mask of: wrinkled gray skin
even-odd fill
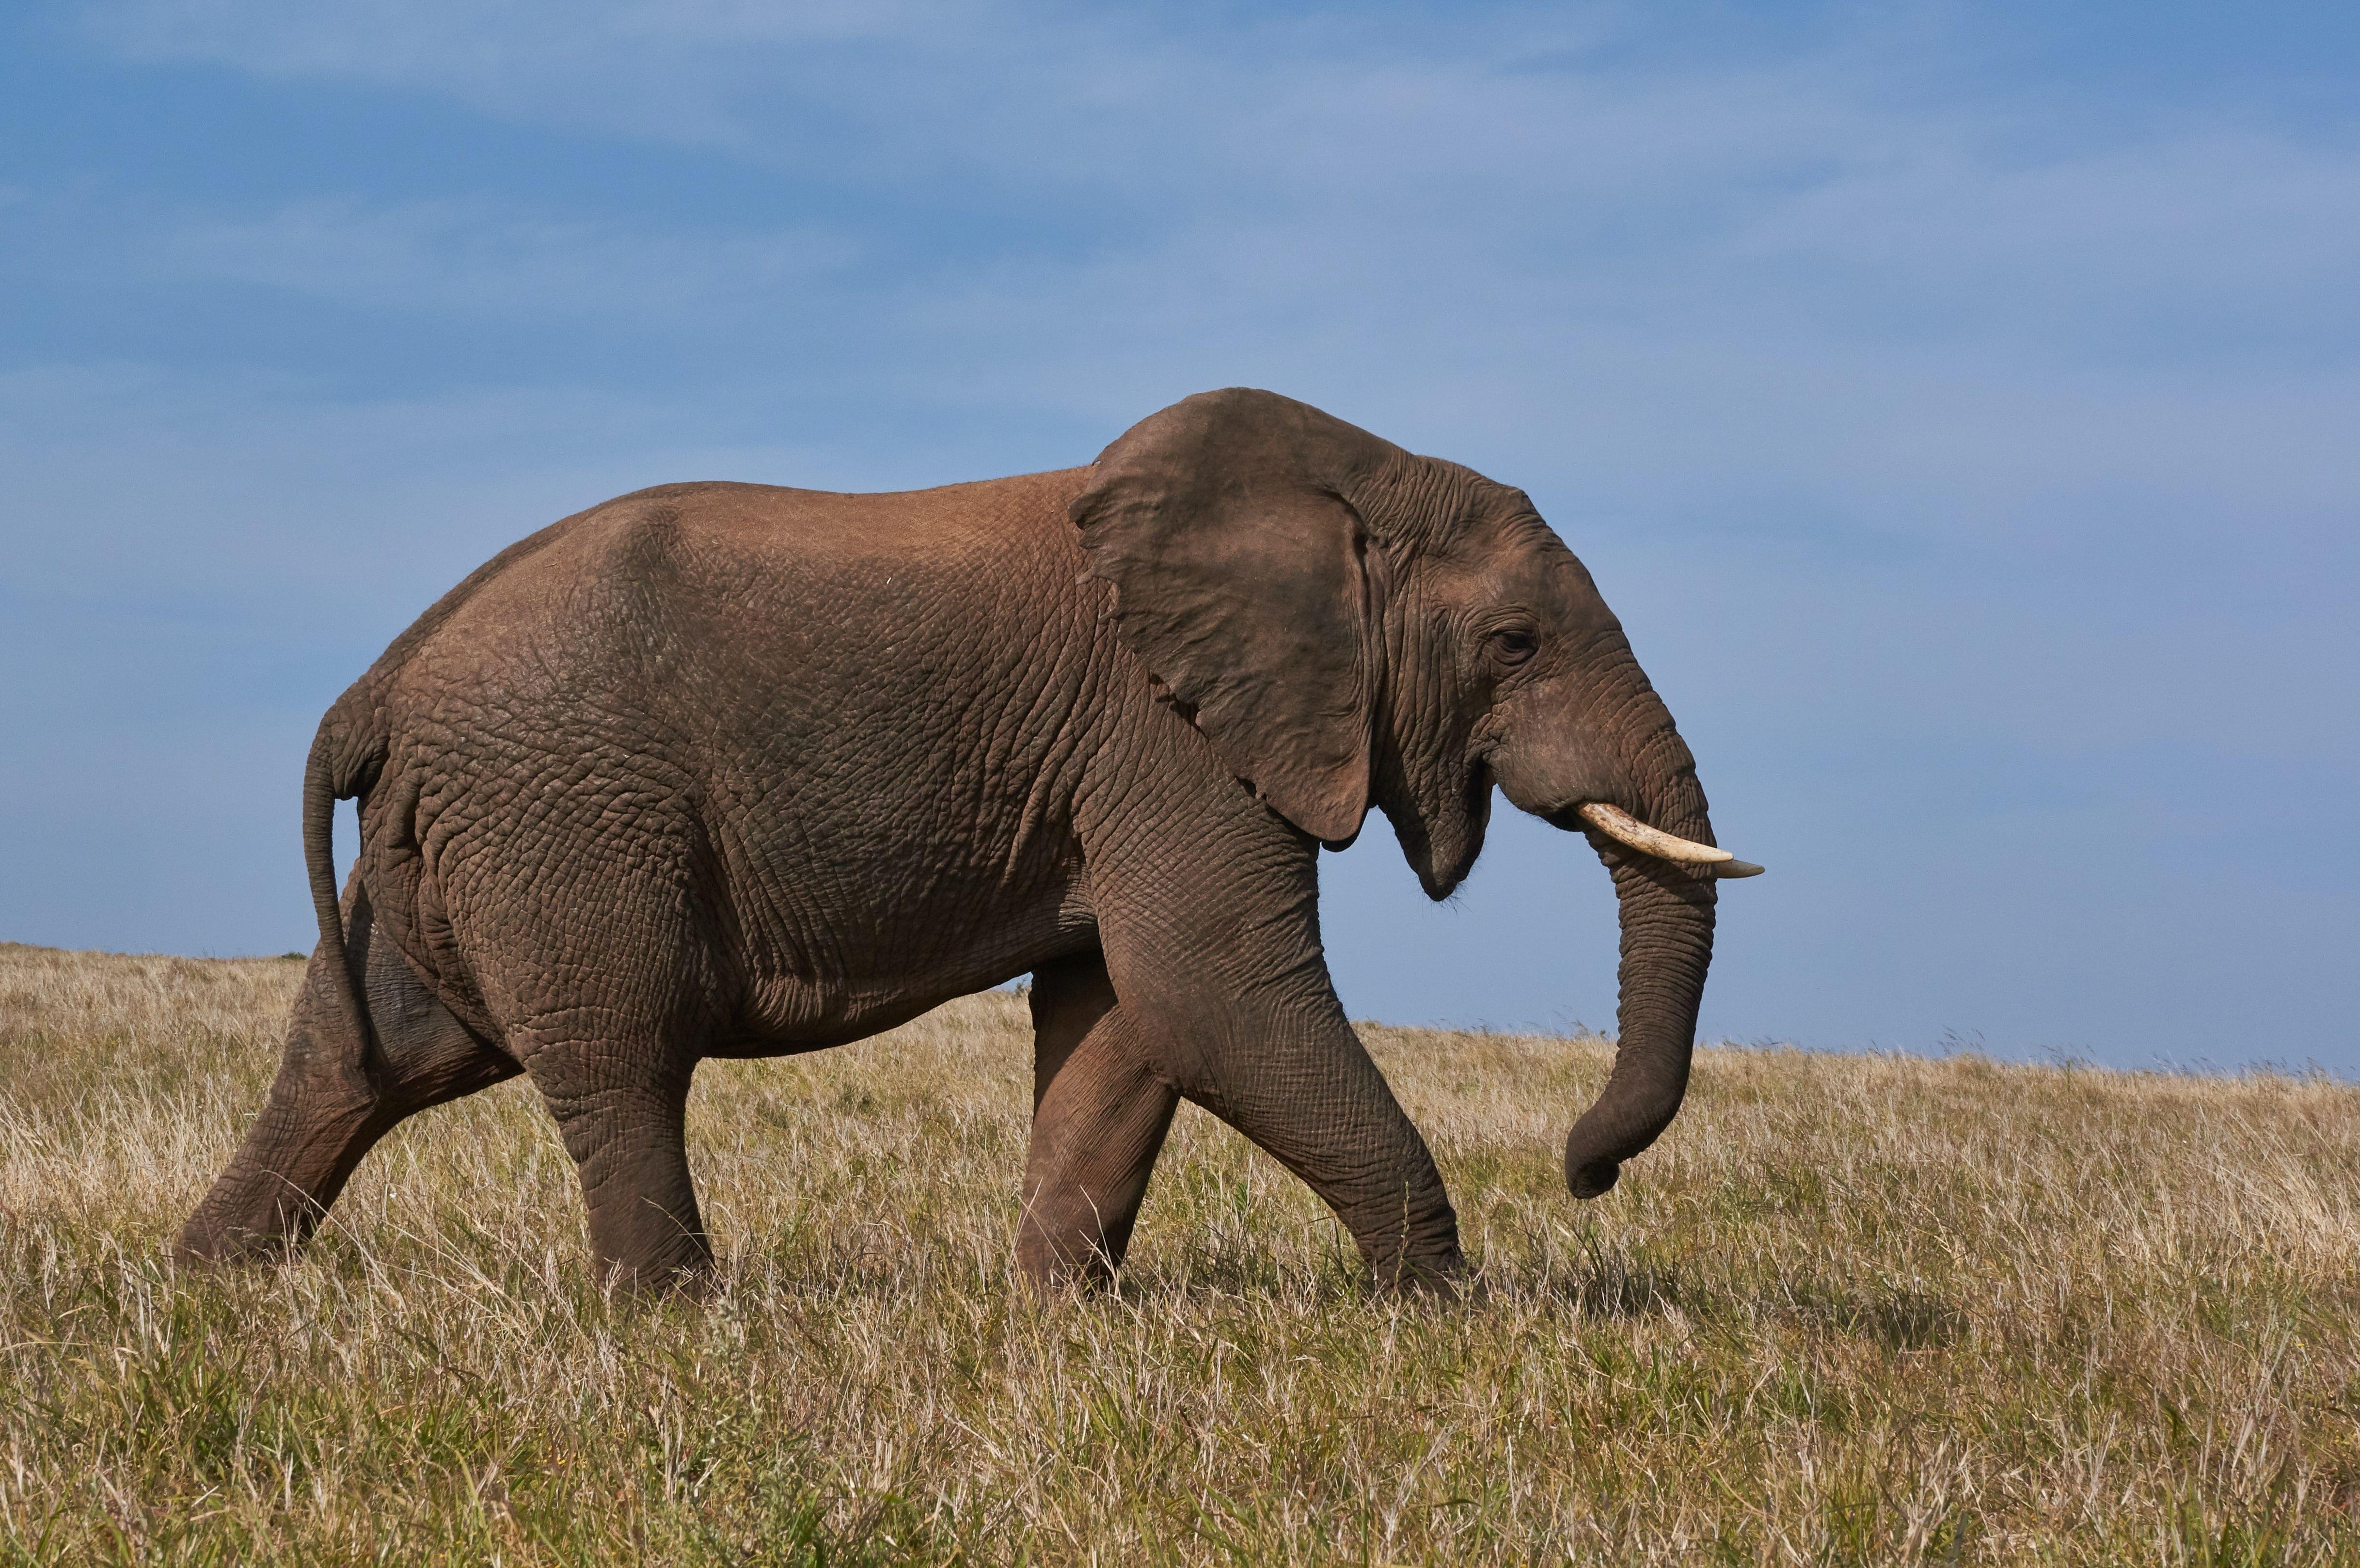
[[[1269,393],[1236,389],[1191,397],[1136,425],[1088,467],[903,494],[841,495],[714,482],[646,489],[557,523],[505,551],[432,607],[325,716],[306,772],[305,841],[322,928],[270,1099],[180,1239],[191,1261],[267,1256],[303,1237],[375,1140],[409,1115],[524,1072],[541,1092],[580,1169],[595,1255],[610,1278],[644,1288],[689,1280],[712,1260],[683,1148],[683,1106],[699,1061],[809,1051],[873,1035],[958,996],[1032,973],[1036,1105],[1018,1252],[1035,1279],[1105,1276],[1117,1267],[1178,1100],[1203,1105],[1286,1165],[1334,1209],[1381,1282],[1445,1279],[1462,1267],[1455,1216],[1426,1147],[1346,1022],[1320,945],[1315,860],[1381,808],[1429,895],[1450,893],[1479,854],[1495,782],[1513,804],[1571,829],[1581,803],[1606,801],[1686,839],[1713,842],[1690,755],[1586,571],[1519,493]],[[1620,1048],[1611,1081],[1568,1140],[1571,1191],[1597,1196],[1680,1106],[1714,924],[1714,882],[1591,834],[1622,902]],[[333,800],[358,796],[362,846],[339,909],[328,852]]]

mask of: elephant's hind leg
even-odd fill
[[[1036,1040],[1034,1124],[1025,1174],[1018,1256],[1023,1271],[1042,1283],[1109,1279],[1123,1260],[1139,1209],[1177,1105],[1177,1091],[1153,1073],[1117,1001],[1100,954],[1094,952],[1043,966],[1034,976],[1032,997]]]
[[[643,1295],[694,1286],[710,1269],[715,1257],[701,1218],[687,1157],[684,1117],[695,1057],[661,1029],[626,1024],[616,1010],[583,1006],[535,1020],[511,1036],[575,1163],[585,1203],[594,1263],[602,1283]]]
[[[363,993],[377,1049],[366,1073],[337,1058],[332,1032],[317,1026],[335,1007],[327,960],[315,953],[295,1007],[280,1066],[266,1104],[229,1163],[181,1231],[175,1251],[186,1262],[237,1261],[282,1255],[310,1235],[370,1147],[409,1116],[517,1074],[513,1060],[476,1038],[416,979],[392,945],[376,932],[366,896],[356,892],[348,921],[347,945],[366,977]]]

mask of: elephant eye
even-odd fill
[[[1529,659],[1537,649],[1537,638],[1528,630],[1511,628],[1494,633],[1491,639],[1492,654],[1500,662],[1512,666],[1521,664]]]

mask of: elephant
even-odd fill
[[[1611,1075],[1564,1148],[1570,1192],[1593,1199],[1673,1120],[1685,1094],[1721,878],[1759,871],[1716,846],[1691,755],[1587,571],[1520,492],[1269,391],[1232,388],[1192,396],[1133,425],[1087,466],[896,494],[840,494],[716,481],[646,488],[563,519],[503,550],[434,604],[325,713],[305,764],[301,833],[319,931],[268,1098],[176,1244],[191,1264],[281,1256],[307,1236],[371,1145],[408,1116],[522,1073],[540,1093],[578,1168],[593,1259],[606,1285],[655,1291],[707,1280],[715,1258],[691,1180],[684,1107],[700,1061],[803,1053],[876,1035],[957,996],[1030,976],[1035,1102],[1014,1248],[1022,1275],[1047,1285],[1104,1283],[1119,1268],[1178,1101],[1209,1109],[1301,1179],[1335,1212],[1378,1287],[1448,1286],[1464,1271],[1456,1215],[1429,1150],[1347,1020],[1328,971],[1317,906],[1317,854],[1349,845],[1375,805],[1429,897],[1456,889],[1482,848],[1494,786],[1516,807],[1584,835],[1609,868],[1620,904],[1619,1038]],[[331,853],[333,812],[356,799],[360,848],[341,895]]]

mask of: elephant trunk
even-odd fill
[[[1635,851],[1590,828],[1588,834],[1612,873],[1619,901],[1621,932],[1617,1053],[1607,1086],[1568,1133],[1564,1163],[1569,1190],[1576,1198],[1596,1198],[1612,1188],[1622,1161],[1648,1148],[1675,1117],[1685,1098],[1700,996],[1711,954],[1717,887],[1711,871]],[[1703,794],[1688,752],[1659,702],[1650,704],[1661,719],[1633,751],[1633,772],[1646,821],[1682,838],[1706,844],[1713,843]]]

